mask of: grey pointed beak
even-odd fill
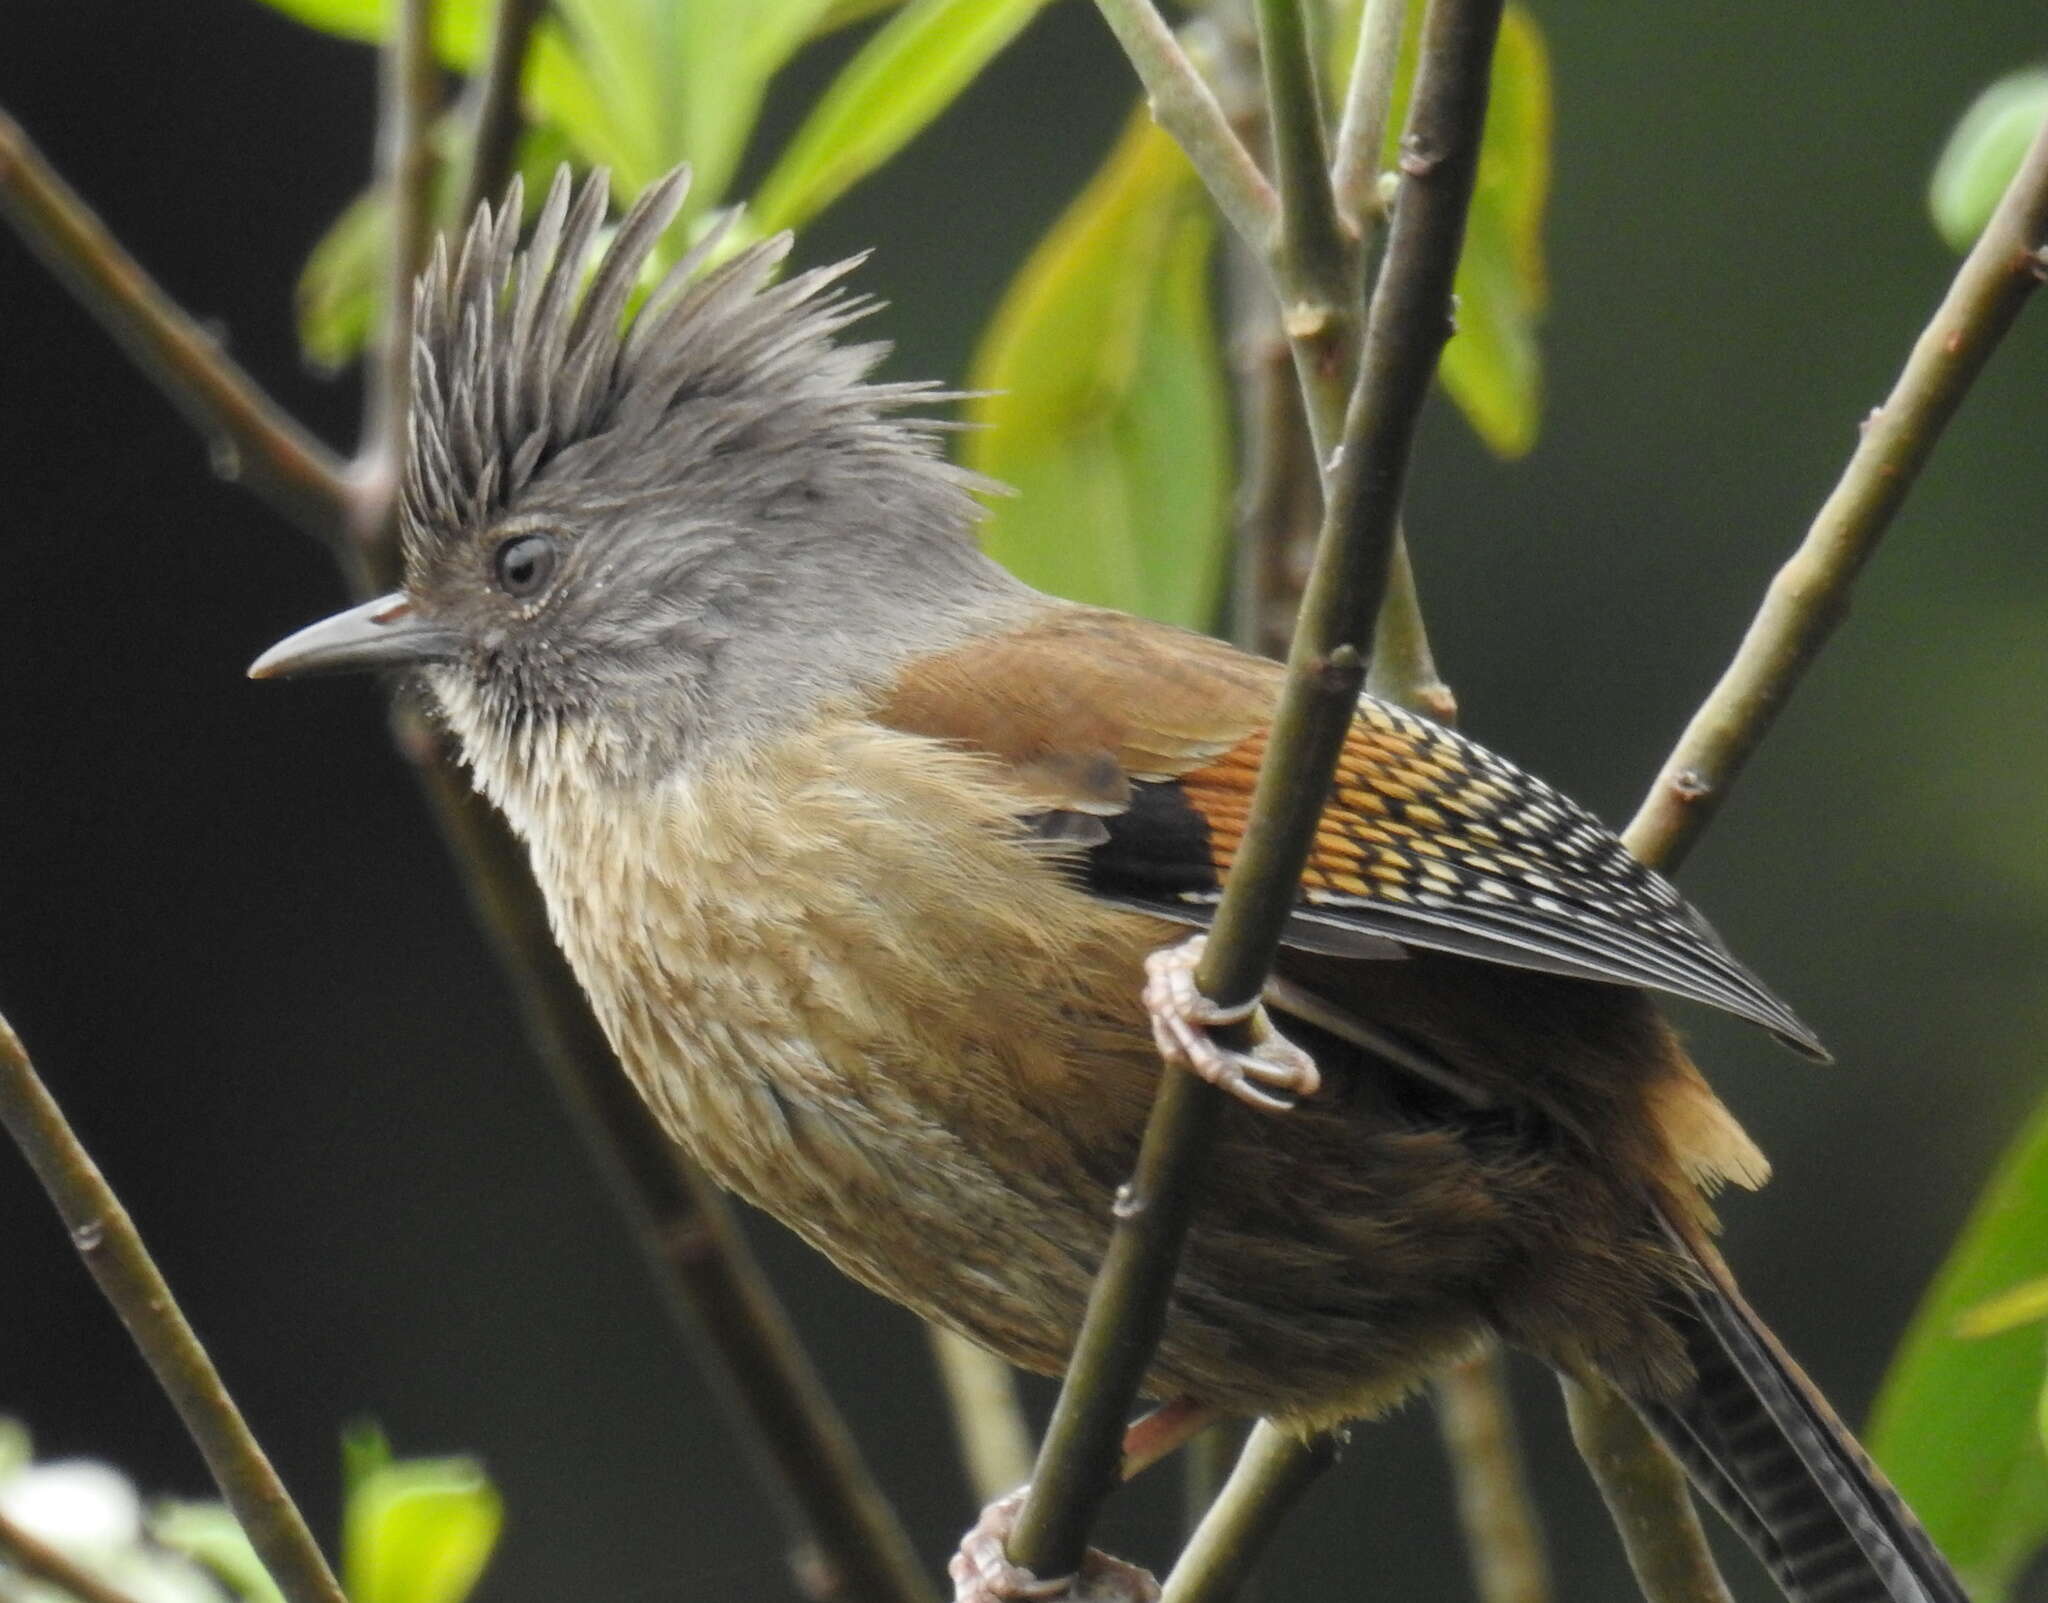
[[[247,674],[253,679],[406,668],[449,659],[454,648],[453,635],[424,619],[405,592],[392,592],[304,628],[272,646],[251,664]]]

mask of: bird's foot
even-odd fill
[[[1176,945],[1153,952],[1146,959],[1147,980],[1142,996],[1159,1052],[1168,1063],[1188,1069],[1207,1082],[1264,1112],[1285,1112],[1320,1089],[1320,1075],[1311,1056],[1280,1033],[1258,1001],[1226,1008],[1200,993],[1194,975],[1208,937],[1198,934]],[[1209,1032],[1218,1025],[1247,1024],[1253,1041],[1249,1051],[1220,1045]]]
[[[1090,1548],[1077,1575],[1042,1579],[1010,1561],[1005,1548],[1029,1487],[1012,1492],[985,1507],[975,1526],[967,1532],[947,1571],[954,1584],[954,1603],[1127,1603],[1158,1603],[1160,1587],[1149,1572]]]

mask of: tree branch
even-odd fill
[[[1434,1387],[1443,1438],[1454,1476],[1460,1521],[1480,1603],[1549,1603],[1551,1584],[1542,1533],[1528,1489],[1498,1348],[1489,1350],[1440,1376]]]
[[[1280,208],[1272,187],[1235,133],[1216,98],[1150,0],[1097,0],[1099,10],[1119,41],[1143,84],[1154,119],[1181,145],[1224,217],[1262,256],[1272,244]]]
[[[342,1591],[315,1541],[151,1258],[132,1220],[73,1132],[9,1023],[0,1017],[0,1120],[33,1168],[99,1287],[118,1313],[203,1456],[223,1496],[281,1591],[293,1603],[345,1603]]]
[[[1023,1414],[1013,1370],[1007,1363],[959,1334],[935,1325],[926,1327],[947,1398],[970,1482],[978,1502],[990,1503],[1028,1480],[1034,1454],[1033,1438]]]
[[[1286,1514],[1316,1480],[1337,1460],[1335,1439],[1322,1433],[1306,1441],[1266,1421],[1256,1423],[1229,1479],[1197,1527],[1163,1585],[1160,1603],[1227,1603],[1238,1596]]]
[[[546,9],[547,0],[498,0],[489,54],[479,85],[469,161],[457,215],[462,218],[472,217],[482,203],[504,193],[512,174],[518,139],[522,128],[520,95],[525,64],[534,31]]]
[[[1848,591],[1893,519],[1945,427],[2029,295],[2048,277],[2048,127],[2044,127],[1929,324],[1920,334],[1886,403],[1867,420],[1857,449],[1793,556],[1780,570],[1727,670],[1692,719],[1622,838],[1639,860],[1667,871],[1678,865],[1700,836],[1818,651],[1845,613]],[[1682,1472],[1622,1398],[1602,1383],[1565,1384],[1574,1433],[1622,1533],[1645,1591],[1657,1603],[1721,1603],[1727,1596],[1694,1517]]]
[[[1640,859],[1669,870],[1680,862],[1711,818],[1821,646],[1845,614],[1848,589],[1888,528],[1948,422],[2028,297],[2048,275],[2048,130],[2041,130],[1986,229],[1961,266],[1935,315],[1922,332],[1885,403],[1866,420],[1858,447],[1795,553],[1778,572],[1729,667],[1693,717],[1623,838]]]
[[[342,460],[289,416],[222,350],[218,340],[178,306],[120,245],[11,118],[0,112],[0,210],[32,250],[211,446],[213,467],[221,477],[243,483],[295,524],[329,545],[341,540],[349,500]]]
[[[6,1517],[0,1515],[0,1560],[20,1575],[44,1583],[79,1603],[138,1603],[131,1595],[105,1582]]]
[[[1326,514],[1286,682],[1258,778],[1245,844],[1220,902],[1196,980],[1203,993],[1226,1006],[1257,998],[1274,957],[1356,701],[1386,583],[1409,448],[1435,364],[1450,329],[1450,292],[1474,178],[1501,0],[1432,0],[1425,26],[1398,205],[1338,456],[1326,468]],[[1119,1194],[1115,1223],[1034,1478],[1010,1545],[1011,1560],[1045,1577],[1077,1569],[1096,1514],[1114,1483],[1121,1426],[1158,1339],[1199,1173],[1213,1135],[1222,1095],[1179,1069],[1164,1072],[1132,1178]]]

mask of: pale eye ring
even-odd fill
[[[526,533],[508,538],[497,545],[492,558],[492,570],[495,583],[506,595],[519,600],[530,600],[541,594],[551,582],[559,565],[559,546],[554,536],[544,533]]]

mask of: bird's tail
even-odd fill
[[[1693,1387],[1677,1397],[1634,1401],[1647,1424],[1682,1463],[1698,1488],[1752,1548],[1794,1603],[1969,1603],[1962,1585],[1905,1502],[1741,1295],[1720,1255],[1697,1229],[1667,1220],[1668,1233],[1701,1270],[1678,1320],[1697,1373]]]

